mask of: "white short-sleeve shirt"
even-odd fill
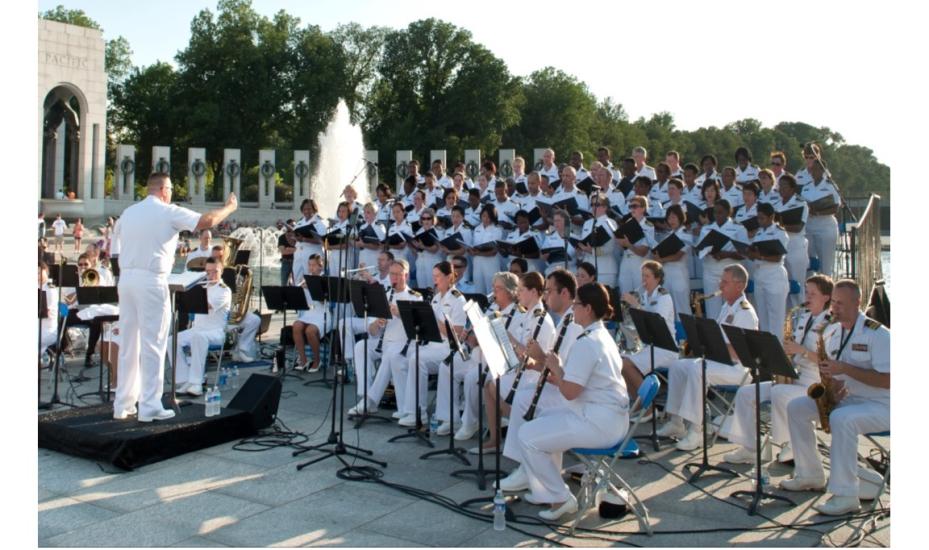
[[[143,200],[127,208],[117,222],[116,234],[120,242],[120,266],[121,270],[134,269],[149,271],[159,275],[167,275],[171,271],[177,244],[179,231],[194,231],[201,217],[200,213],[172,204],[167,204],[154,196],[150,195]]]

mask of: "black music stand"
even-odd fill
[[[747,515],[755,515],[762,500],[779,500],[794,506],[794,502],[786,497],[765,492],[762,484],[761,445],[761,412],[760,385],[763,378],[769,378],[773,375],[780,375],[796,379],[800,375],[791,365],[779,340],[772,333],[744,329],[732,326],[722,326],[742,363],[750,369],[754,378],[755,394],[756,460],[755,475],[755,489],[751,491],[741,490],[733,492],[731,496],[736,498],[746,496],[752,497]]]
[[[483,389],[486,383],[487,370],[481,362],[478,366],[479,372],[477,384],[478,386],[478,432],[479,437],[478,454],[478,463],[476,469],[465,469],[453,471],[450,475],[454,477],[459,477],[472,475],[476,477],[478,489],[482,491],[486,490],[486,479],[487,477],[496,475],[499,482],[499,455],[497,458],[497,471],[484,470],[484,454],[481,439],[484,430],[483,419]]]
[[[204,285],[196,285],[186,290],[175,294],[175,318],[172,347],[172,368],[171,391],[171,403],[177,413],[180,406],[184,406],[185,403],[178,402],[176,395],[176,375],[178,338],[177,325],[177,314],[180,313],[185,317],[189,317],[190,314],[209,314],[209,309],[207,289]]]
[[[42,374],[42,362],[41,358],[43,353],[41,337],[42,331],[41,324],[43,319],[49,316],[47,296],[45,289],[39,288],[38,291],[38,352],[38,382],[37,386],[38,390],[38,399],[39,407],[42,408],[41,398]],[[57,308],[53,315],[58,315]]]
[[[710,465],[708,461],[707,432],[707,394],[706,363],[708,359],[724,364],[733,365],[720,327],[714,320],[697,318],[691,315],[678,314],[687,335],[687,341],[694,355],[700,357],[702,372],[702,405],[703,411],[702,432],[702,461],[698,463],[688,463],[684,465],[683,469],[698,468],[691,475],[687,482],[694,483],[707,471],[716,471],[738,477],[738,473],[725,467]]]
[[[53,386],[53,394],[49,402],[40,404],[38,408],[44,410],[50,409],[56,404],[61,404],[73,407],[77,407],[72,403],[67,403],[62,401],[59,394],[59,381],[62,357],[62,342],[67,330],[67,315],[65,315],[59,324],[56,355],[52,370],[54,379]],[[79,281],[77,265],[62,263],[49,265],[49,277],[58,288],[58,302],[61,303],[61,289],[66,286],[75,288],[79,287]],[[59,315],[56,310],[55,315]]]
[[[467,466],[470,466],[470,461],[465,457],[466,449],[455,447],[454,431],[454,412],[457,405],[454,399],[454,387],[456,383],[454,377],[454,369],[455,355],[463,351],[463,346],[455,333],[447,315],[443,313],[445,326],[451,353],[448,358],[449,368],[449,423],[451,426],[449,436],[449,445],[447,449],[432,451],[426,453],[420,456],[420,459],[426,459],[430,457],[444,454],[448,454],[458,459]]]
[[[352,279],[349,284],[351,302],[356,315],[364,318],[364,325],[368,326],[368,317],[391,320],[392,316],[384,287],[377,282],[371,283]],[[370,338],[364,338],[364,355],[363,378],[358,377],[356,371],[356,382],[363,385],[363,412],[355,422],[355,429],[360,428],[368,419],[391,423],[391,419],[373,414],[369,414],[367,405],[368,401],[368,345]]]
[[[650,355],[650,374],[655,374],[655,347],[675,352],[679,351],[675,341],[668,328],[664,318],[660,314],[637,308],[630,308],[628,312],[636,328],[638,336],[643,345],[649,345]],[[660,450],[659,436],[657,434],[657,414],[652,414],[650,439],[656,452]]]
[[[274,311],[279,311],[283,313],[283,326],[286,327],[286,316],[288,310],[300,311],[309,309],[302,287],[292,286],[262,286],[261,290],[268,308]],[[285,358],[281,363],[281,371],[279,375],[282,379],[289,375],[286,367],[287,363]],[[280,343],[280,351],[286,358],[286,343],[282,340]],[[303,380],[297,375],[291,375],[293,376]],[[277,368],[277,363],[271,368]]]
[[[434,447],[427,432],[424,433],[419,400],[419,348],[422,343],[442,341],[437,322],[430,303],[426,302],[402,301],[396,301],[406,335],[408,339],[414,341],[415,349],[415,374],[414,401],[416,421],[415,427],[408,429],[406,434],[397,435],[387,441],[392,442],[411,437],[417,439],[430,447]]]
[[[101,286],[96,287],[80,287],[76,288],[77,298],[78,304],[82,305],[111,304],[118,304],[118,295],[116,286]],[[103,361],[101,355],[98,372],[99,372],[98,391],[79,395],[78,399],[92,395],[98,395],[102,402],[109,402],[109,394],[111,391],[108,375],[106,391],[104,393],[103,382]],[[118,321],[119,315],[105,315],[94,318],[94,321],[101,323],[101,331],[103,323],[109,323]]]

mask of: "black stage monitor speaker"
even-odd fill
[[[251,414],[253,427],[257,430],[267,428],[272,424],[277,412],[282,390],[282,383],[278,377],[259,374],[252,374],[227,407],[247,412]]]

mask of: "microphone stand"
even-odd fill
[[[478,463],[476,469],[464,469],[451,472],[450,476],[457,477],[472,475],[476,477],[478,490],[483,491],[486,489],[486,478],[496,473],[484,469],[484,455],[483,446],[479,440],[478,450]],[[479,439],[483,436],[484,427],[483,418],[483,389],[486,381],[487,370],[481,362],[478,366],[479,370],[479,374],[477,383],[478,387],[478,410],[481,411],[478,415],[478,429]],[[499,481],[499,474],[497,478]]]
[[[420,459],[426,459],[432,456],[444,454],[448,454],[458,459],[467,466],[470,466],[470,461],[465,457],[466,449],[455,447],[454,430],[454,422],[456,402],[454,398],[454,388],[456,384],[454,376],[454,357],[461,349],[462,344],[454,333],[454,330],[446,315],[444,320],[448,333],[448,339],[452,352],[449,358],[449,423],[451,427],[449,435],[449,445],[448,449],[431,451],[421,455]]]

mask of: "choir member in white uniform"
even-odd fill
[[[424,209],[428,207],[427,200],[427,196],[425,190],[419,189],[413,193],[413,208],[408,210],[406,216],[406,220],[411,226],[420,221],[420,217]]]
[[[388,224],[391,218],[391,207],[394,201],[390,188],[385,183],[380,183],[376,188],[376,196],[377,198],[374,204],[377,211],[376,220],[379,223],[385,226]]]
[[[482,362],[482,355],[475,336],[471,335],[466,343],[472,348],[470,360],[464,365],[463,384],[463,399],[464,405],[461,420],[461,426],[455,433],[455,439],[461,441],[469,439],[476,433],[479,425],[479,393],[481,389],[478,383],[480,378],[480,369],[486,369]],[[518,330],[522,325],[522,313],[516,301],[519,281],[517,276],[508,272],[500,272],[494,275],[492,297],[493,303],[487,310],[488,315],[500,315],[504,319],[505,327],[511,335],[518,334]],[[456,378],[458,378],[459,366],[460,362],[455,361]]]
[[[430,231],[436,238],[434,243],[427,246],[421,241],[415,239],[408,244],[416,253],[416,276],[417,288],[427,288],[431,286],[432,280],[432,269],[434,265],[444,260],[446,256],[440,249],[438,242],[440,232],[435,226],[435,215],[432,208],[425,208],[421,214],[420,219],[421,226],[415,236],[419,237]]]
[[[565,166],[561,175],[561,184],[552,197],[552,203],[557,203],[572,198],[576,201],[578,210],[588,212],[590,212],[590,203],[588,197],[581,191],[574,186],[577,180],[575,169],[570,166]],[[572,216],[572,223],[579,226],[584,222],[583,217],[579,215]]]
[[[468,228],[464,222],[465,216],[465,211],[459,204],[451,208],[452,225],[441,232],[440,236],[444,240],[450,238],[454,238],[464,245],[460,248],[452,250],[440,245],[441,251],[447,256],[467,256],[467,247],[471,246],[473,242],[472,230]]]
[[[698,175],[699,171],[698,167],[694,164],[688,163],[684,168],[682,195],[682,200],[698,205],[702,202],[701,186],[696,183],[696,179]]]
[[[618,280],[618,285],[621,293],[629,292],[641,286],[641,264],[650,257],[650,250],[657,245],[654,234],[654,226],[646,220],[646,213],[648,206],[648,201],[646,197],[638,195],[629,202],[630,212],[634,220],[638,222],[645,235],[635,243],[630,242],[625,236],[617,236],[616,243],[624,249],[624,255]]]
[[[610,318],[612,313],[607,289],[601,285],[580,287],[574,309],[575,322],[586,328],[573,346],[567,361],[563,363],[557,355],[551,353],[545,361],[549,370],[549,384],[559,388],[569,405],[565,407],[544,409],[535,419],[522,425],[518,434],[520,452],[533,502],[550,505],[550,509],[539,512],[541,518],[551,521],[577,510],[577,501],[561,477],[561,467],[563,452],[575,447],[598,448],[612,446],[622,439],[629,427],[629,398],[621,373],[621,360],[615,343],[603,323],[603,319]]]
[[[549,148],[544,151],[542,157],[542,166],[538,169],[538,173],[542,176],[546,176],[549,182],[553,182],[560,179],[560,175],[558,167],[555,163],[555,151]]]
[[[632,152],[632,157],[635,162],[636,174],[635,172],[636,177],[646,176],[653,181],[657,179],[657,176],[654,168],[647,165],[647,152],[645,148],[641,146],[636,146]]]
[[[673,205],[666,210],[666,221],[672,233],[684,243],[684,247],[675,253],[665,257],[654,258],[662,264],[664,275],[663,285],[669,292],[673,301],[674,308],[677,313],[691,314],[690,297],[690,269],[689,265],[692,247],[692,236],[685,226],[686,214],[682,207],[678,205]]]
[[[784,255],[762,255],[755,245],[748,249],[748,257],[755,265],[751,275],[754,281],[755,306],[758,312],[760,330],[770,332],[780,337],[782,336],[781,328],[785,317],[786,301],[789,291],[788,275],[784,265]],[[752,241],[753,246],[759,242],[778,240],[786,250],[789,244],[787,233],[780,227],[774,223],[774,207],[769,204],[758,205],[759,228]]]
[[[810,171],[812,182],[802,188],[801,197],[809,204],[826,196],[832,196],[834,202],[833,206],[814,211],[811,205],[806,228],[806,232],[809,248],[810,257],[818,258],[820,262],[820,272],[831,276],[834,270],[835,248],[839,233],[836,213],[841,202],[836,185],[826,177],[825,166],[818,160],[813,163]]]
[[[743,204],[742,187],[735,183],[736,173],[734,167],[726,166],[721,173],[721,179],[720,198],[728,201],[734,210]]]
[[[406,213],[402,203],[397,202],[393,204],[391,211],[393,218],[393,223],[388,227],[387,234],[388,241],[393,236],[398,236],[413,237],[413,232],[411,226],[406,220]],[[387,248],[394,254],[395,258],[405,260],[409,266],[413,258],[405,239],[397,244],[387,244]]]
[[[222,265],[214,258],[208,258],[205,265],[208,314],[195,314],[191,327],[178,333],[178,362],[175,374],[175,381],[177,385],[177,392],[197,396],[202,395],[202,388],[209,345],[221,345],[225,337],[225,329],[231,303],[231,291],[221,280]],[[169,348],[173,345],[170,335],[168,341]],[[172,354],[168,354],[168,361],[171,362]]]
[[[623,294],[621,299],[633,308],[659,314],[664,320],[673,339],[676,330],[674,326],[675,314],[673,300],[668,290],[662,286],[665,274],[660,263],[650,260],[642,264],[642,276],[643,286],[636,292]],[[665,367],[678,358],[678,352],[655,347],[654,352],[654,366],[652,362],[651,345],[646,345],[638,352],[632,355],[623,357],[623,377],[631,393],[636,393],[643,380],[644,376],[650,373],[653,365],[655,369]]]
[[[569,239],[570,223],[569,214],[559,209],[553,216],[553,229],[545,236],[541,249],[545,250],[559,249],[559,253],[543,252],[541,256],[546,265],[545,272],[546,276],[559,267],[572,273],[576,268],[575,250]]]
[[[510,199],[507,194],[506,183],[501,181],[496,181],[494,188],[494,200],[491,202],[496,208],[499,221],[514,225],[516,213],[520,210],[520,205],[515,201]]]
[[[541,229],[546,227],[547,223],[538,206],[539,202],[550,204],[550,201],[544,195],[541,190],[541,178],[537,172],[532,172],[526,178],[526,183],[528,194],[518,197],[517,201],[522,209],[530,213],[534,210],[539,209],[539,217],[532,227]]]
[[[823,275],[813,275],[806,282],[807,307],[792,311],[792,333],[789,339],[784,341],[784,348],[801,377],[785,383],[762,382],[760,386],[761,401],[771,401],[771,417],[770,442],[782,447],[777,461],[784,462],[792,459],[793,454],[789,446],[787,404],[795,398],[805,395],[809,386],[820,381],[816,352],[819,337],[831,322],[829,308],[833,285],[832,279]],[[756,459],[755,408],[755,388],[753,383],[739,389],[736,395],[734,415],[731,423],[725,423],[720,435],[740,446],[723,457],[725,461],[731,463],[754,463]],[[770,449],[764,449],[763,462],[770,461]]]
[[[606,215],[611,207],[606,195],[599,194],[593,195],[592,208],[593,218],[586,221],[581,232],[581,238],[585,239],[591,236],[596,231],[604,231],[608,238],[604,244],[595,247],[590,244],[578,243],[577,248],[583,257],[579,258],[593,263],[597,272],[597,281],[608,287],[612,287],[616,284],[619,271],[614,255],[617,244],[615,237],[617,223]]]
[[[813,163],[822,155],[818,145],[814,143],[804,144],[803,151],[802,150],[805,165],[801,170],[797,171],[794,176],[801,191],[806,186],[814,182],[811,172]]]
[[[540,273],[531,272],[521,275],[517,291],[519,305],[526,310],[522,318],[522,323],[512,340],[513,346],[522,364],[526,359],[530,342],[535,341],[544,352],[549,352],[554,345],[555,325],[551,317],[546,311],[542,300],[545,282]],[[484,398],[489,434],[496,434],[497,419],[496,412],[496,384],[499,384],[501,400],[499,413],[503,416],[509,416],[510,405],[504,402],[516,383],[516,389],[534,387],[540,374],[530,369],[524,369],[517,382],[517,370],[515,369],[501,376],[499,380],[488,380],[484,388]]]
[[[702,158],[700,163],[702,171],[695,181],[696,185],[702,187],[707,181],[712,180],[718,181],[720,178],[719,174],[716,170],[718,162],[714,155],[704,155]]]
[[[190,264],[192,260],[199,258],[207,258],[211,256],[212,242],[212,235],[211,231],[207,229],[208,230],[202,230],[199,234],[199,246],[195,249],[189,252],[185,258],[185,266]]]
[[[452,180],[445,172],[445,168],[442,160],[437,159],[432,162],[432,172],[437,184],[444,189],[451,188],[452,186]]]
[[[412,343],[407,346],[407,340],[397,304],[398,301],[422,301],[422,295],[408,287],[409,267],[405,260],[396,260],[391,262],[389,269],[390,287],[388,291],[388,301],[390,305],[391,319],[369,319],[367,353],[367,377],[364,376],[364,363],[356,363],[359,382],[356,387],[359,400],[356,406],[348,411],[348,416],[361,416],[364,412],[364,387],[360,381],[366,380],[367,386],[368,410],[369,414],[377,411],[377,407],[389,383],[393,380],[398,404],[403,403],[406,397],[406,384],[408,360],[403,351],[408,355],[414,352]],[[364,342],[360,341],[355,344],[354,356],[360,361],[364,360]],[[402,407],[398,406],[398,410],[394,417],[398,418]],[[380,365],[375,369],[375,362],[380,358]]]
[[[784,175],[789,174],[786,169],[787,161],[786,154],[781,151],[773,151],[770,156],[771,171],[775,184],[775,189],[779,184],[781,179]]]
[[[752,164],[752,156],[749,150],[744,147],[739,147],[735,153],[735,160],[737,164],[735,171],[736,177],[735,182],[739,184],[744,184],[751,181],[757,180],[759,171],[758,167]]]
[[[656,180],[651,188],[648,198],[651,205],[657,204],[659,207],[669,200],[668,187],[671,176],[671,170],[667,163],[661,161],[656,167]]]
[[[771,170],[767,169],[759,170],[759,181],[761,185],[758,195],[758,203],[768,203],[773,204],[776,208],[780,206],[781,202],[781,198],[778,189],[778,181]]]
[[[350,231],[355,231],[350,226],[351,205],[347,202],[340,202],[337,208],[337,221],[329,229],[329,233],[338,232],[337,236],[343,240],[342,244],[328,243],[328,274],[332,276],[341,276],[340,270],[348,270],[353,268],[347,242],[346,240]]]
[[[709,293],[718,287],[721,276],[725,268],[731,265],[736,264],[743,258],[736,250],[731,241],[727,242],[719,252],[708,252],[703,258],[703,288],[705,293]],[[700,243],[712,230],[719,231],[731,239],[739,242],[748,244],[749,239],[744,227],[730,219],[730,204],[726,201],[721,199],[714,204],[713,210],[715,221],[703,227],[696,243]],[[722,304],[721,298],[716,297],[705,300],[705,317],[710,318],[716,318]]]
[[[680,163],[680,152],[673,150],[667,152],[665,162],[669,168],[671,178],[683,179],[683,168]]]
[[[306,286],[305,279],[302,279],[297,286],[303,287],[305,296],[309,309],[300,311],[292,327],[292,332],[296,355],[295,370],[301,371],[309,368],[308,372],[315,373],[320,369],[320,340],[322,335],[328,332],[327,313],[325,305],[312,297]],[[307,275],[314,276],[323,276],[323,261],[321,256],[313,254],[308,260],[306,268]],[[313,363],[309,365],[305,352],[306,344],[310,346],[313,358]]]
[[[506,237],[506,242],[512,244],[517,244],[524,241],[532,239],[537,247],[541,250],[542,240],[542,236],[530,227],[529,215],[525,210],[520,210],[515,213],[516,228]],[[531,256],[517,256],[527,261],[528,269],[530,271],[544,272],[545,264],[538,253]]]
[[[480,225],[481,221],[481,213],[483,206],[479,190],[475,189],[468,190],[467,197],[468,206],[465,210],[465,222],[473,229]]]
[[[459,338],[463,336],[463,329],[467,319],[464,308],[466,300],[460,291],[454,286],[455,274],[451,264],[446,260],[435,265],[432,269],[435,293],[431,303],[442,338],[442,342],[429,342],[419,348],[419,363],[417,367],[415,350],[411,349],[407,353],[408,367],[405,392],[405,400],[402,410],[406,415],[398,421],[401,426],[411,427],[416,426],[417,376],[419,380],[418,387],[418,402],[423,423],[428,420],[427,407],[428,374],[438,374],[440,366],[450,353],[445,321],[446,317]],[[449,395],[448,380],[443,384],[439,383],[437,387],[436,416],[441,419],[449,413]],[[446,417],[445,422],[450,422]]]
[[[478,246],[502,240],[503,234],[497,223],[497,212],[493,204],[487,204],[482,207],[480,217],[482,222],[472,230],[472,247],[469,251],[473,258],[472,280],[478,293],[488,294],[492,288],[492,280],[494,275],[501,270],[501,257],[495,248],[486,251],[476,250]]]
[[[702,360],[687,358],[675,361],[669,366],[668,399],[666,409],[671,419],[658,430],[659,436],[680,438],[675,448],[684,451],[691,451],[700,447],[702,442],[703,402]],[[744,294],[748,279],[747,271],[739,263],[726,267],[718,284],[724,303],[716,319],[717,324],[756,330],[758,326],[756,313]],[[723,336],[728,346],[733,365],[728,365],[712,361],[706,361],[706,387],[719,384],[734,385],[744,385],[748,379],[748,369],[742,366],[723,331]],[[691,424],[685,431],[684,420]]]
[[[314,199],[303,199],[300,209],[304,217],[296,222],[295,229],[309,225],[313,226],[319,237],[309,238],[296,234],[296,249],[293,262],[293,280],[295,285],[299,285],[306,273],[307,262],[311,254],[324,255],[321,237],[328,232],[328,223],[318,216],[318,209]]]
[[[780,487],[787,490],[826,489],[832,496],[827,502],[813,505],[819,513],[829,515],[840,515],[859,511],[858,438],[860,434],[890,430],[890,330],[859,312],[861,291],[853,280],[836,282],[832,297],[832,308],[835,324],[827,328],[824,340],[828,359],[819,365],[821,376],[832,378],[838,403],[829,416],[832,437],[829,451],[830,461],[830,474],[827,486],[813,423],[819,416],[815,402],[806,395],[789,402],[787,414],[791,445],[794,451],[795,468],[792,478],[781,482]]]
[[[779,214],[788,211],[802,208],[800,223],[792,224],[782,224],[788,235],[788,251],[785,260],[785,264],[790,280],[799,282],[805,278],[809,264],[808,243],[805,233],[805,227],[808,217],[808,205],[799,197],[796,180],[793,175],[785,174],[778,188],[781,200],[777,210]],[[801,285],[801,293],[789,296],[790,307],[794,307],[804,302],[803,289]]]
[[[172,184],[169,175],[155,172],[148,179],[148,197],[124,210],[116,225],[114,246],[119,252],[121,274],[118,284],[122,341],[119,352],[119,384],[114,401],[114,419],[124,419],[135,412],[135,405],[138,400],[138,420],[144,422],[173,418],[175,411],[163,408],[161,399],[163,391],[163,369],[170,322],[170,309],[167,277],[173,263],[179,231],[197,231],[217,225],[237,209],[236,196],[231,193],[222,208],[202,214],[171,204]]]
[[[369,203],[364,206],[364,222],[359,229],[356,235],[357,237],[355,247],[360,250],[359,257],[359,267],[375,267],[378,263],[378,257],[384,245],[378,243],[371,243],[363,241],[360,237],[362,232],[368,230],[373,231],[379,241],[383,242],[386,238],[387,233],[384,225],[376,220],[377,214],[377,208],[373,203]]]

